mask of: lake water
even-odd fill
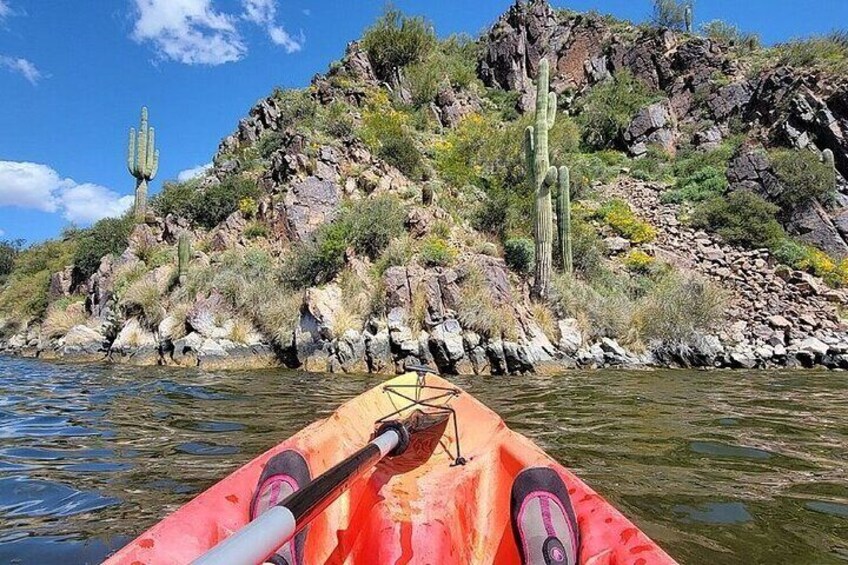
[[[575,371],[555,377],[490,377],[453,379],[502,415],[512,428],[530,437],[618,507],[682,563],[712,565],[736,563],[848,563],[848,377],[843,373],[811,372]],[[101,365],[79,366],[0,358],[0,563],[96,563],[230,471],[379,381],[376,377],[308,375],[283,371],[224,373]]]

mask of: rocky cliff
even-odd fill
[[[813,69],[791,68],[765,56],[742,56],[739,48],[713,39],[558,10],[543,1],[515,4],[474,44],[476,77],[468,85],[440,80],[424,103],[409,85],[416,70],[410,67],[397,81],[382,82],[361,44],[351,43],[343,59],[314,80],[306,92],[312,113],[327,114],[330,127],[302,126],[313,114],[292,118],[291,99],[276,93],[260,101],[220,145],[211,170],[190,188],[203,194],[237,176],[256,188],[255,197],[214,226],[205,227],[179,213],[160,214],[135,227],[123,253],[104,257],[97,272],[81,281],[71,265],[50,280],[50,300],[84,297],[74,324],[61,331],[46,331],[44,316],[28,318],[6,330],[5,351],[26,355],[153,364],[229,367],[284,365],[311,371],[394,373],[408,363],[430,363],[449,373],[498,374],[551,371],[577,366],[689,365],[710,367],[813,366],[848,368],[848,333],[840,312],[848,303],[845,291],[796,266],[787,266],[769,249],[740,247],[718,234],[688,224],[689,204],[664,201],[674,182],[634,174],[660,150],[672,164],[676,154],[706,154],[739,137],[723,173],[728,193],[745,190],[777,203],[787,189],[767,150],[777,147],[834,154],[837,181],[827,199],[814,196],[777,215],[787,233],[838,260],[848,257],[848,97],[844,80]],[[550,62],[552,87],[579,121],[581,102],[596,88],[627,74],[651,90],[651,102],[637,110],[611,144],[627,157],[602,156],[612,173],[586,177],[578,206],[590,212],[609,199],[623,201],[654,231],[651,239],[626,238],[598,214],[586,213],[588,228],[604,242],[602,264],[620,273],[634,250],[667,269],[693,274],[724,291],[728,303],[720,324],[695,330],[687,339],[630,340],[599,328],[558,304],[540,305],[530,302],[527,276],[503,260],[502,240],[484,233],[463,211],[493,197],[486,184],[472,179],[467,186],[450,180],[438,155],[474,117],[504,114],[503,99],[519,114],[534,107],[533,78],[543,57]],[[262,316],[245,316],[238,295],[215,275],[227,267],[226,253],[250,254],[255,248],[282,265],[340,219],[352,202],[375,202],[388,195],[403,203],[403,238],[414,251],[396,264],[345,248],[343,263],[331,276],[309,281],[295,292],[288,324],[266,325]],[[410,112],[405,123],[423,160],[406,171],[363,133],[377,100],[391,101],[381,112]],[[189,268],[214,282],[175,290],[171,265],[152,267],[151,250],[172,248],[184,231],[196,242]],[[134,306],[123,287],[131,270],[159,297],[155,317],[143,301]],[[436,241],[447,244],[446,259],[428,259]],[[268,309],[278,290],[267,286]]]

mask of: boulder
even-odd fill
[[[651,144],[661,147],[667,152],[673,154],[676,149],[676,121],[668,99],[650,105],[639,111],[626,129],[623,135],[624,142],[630,154],[634,157],[640,157],[646,155]]]
[[[583,336],[577,320],[573,318],[563,319],[558,321],[558,326],[560,335],[559,346],[560,351],[568,355],[574,355],[583,346]]]
[[[341,195],[341,188],[333,182],[313,177],[309,177],[292,185],[286,194],[283,204],[283,210],[289,238],[294,241],[307,241],[314,231],[321,225],[332,221],[338,212]]]
[[[434,328],[429,338],[429,347],[435,362],[441,371],[451,373],[455,372],[455,366],[465,355],[465,351],[463,341],[462,329],[459,323],[455,320],[447,320]]]
[[[131,318],[124,325],[113,342],[109,351],[109,358],[113,360],[136,365],[157,365],[160,359],[158,341],[153,333],[140,324],[137,318]]]

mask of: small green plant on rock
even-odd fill
[[[444,239],[434,235],[426,237],[423,242],[420,251],[421,258],[425,265],[429,266],[442,267],[451,265],[454,261],[458,253],[456,249],[452,246]]]
[[[525,238],[512,238],[504,242],[504,258],[507,266],[515,272],[524,276],[527,276],[532,273],[535,265],[535,246],[532,240]]]

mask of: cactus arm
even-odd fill
[[[152,165],[151,165],[149,178],[152,179],[155,177],[158,171],[159,161],[159,151],[158,149],[154,151],[152,161]]]
[[[148,131],[146,119],[146,113],[145,115],[138,133],[138,139],[136,144],[137,148],[137,176],[144,177],[147,160]]]
[[[535,181],[533,180],[535,163],[535,140],[534,138],[535,134],[533,126],[528,126],[525,130],[525,154],[528,173],[528,177],[530,180],[531,186],[535,191]]]
[[[128,163],[128,169],[131,175],[135,176],[136,167],[135,166],[135,141],[136,133],[134,128],[131,128],[129,136]]]
[[[557,113],[557,94],[552,92],[548,94],[548,98],[547,103],[548,103],[547,112],[547,125],[548,129],[552,129],[555,124]]]
[[[564,271],[569,275],[573,275],[573,265],[571,231],[571,214],[570,191],[570,169],[564,166],[559,168],[558,181],[559,179],[559,192],[557,204],[558,236],[559,236],[561,259]]]
[[[556,167],[552,166],[548,168],[546,176],[544,181],[546,186],[551,187],[555,186],[557,183],[558,175],[558,171]]]
[[[155,157],[154,153],[155,137],[155,131],[152,127],[148,129],[147,147],[145,153],[146,158],[143,164],[143,173],[145,177],[149,179],[152,178],[150,174],[152,168],[152,164]]]
[[[185,284],[187,276],[191,252],[191,244],[189,236],[187,232],[182,232],[178,239],[178,276],[179,284],[181,285]]]

